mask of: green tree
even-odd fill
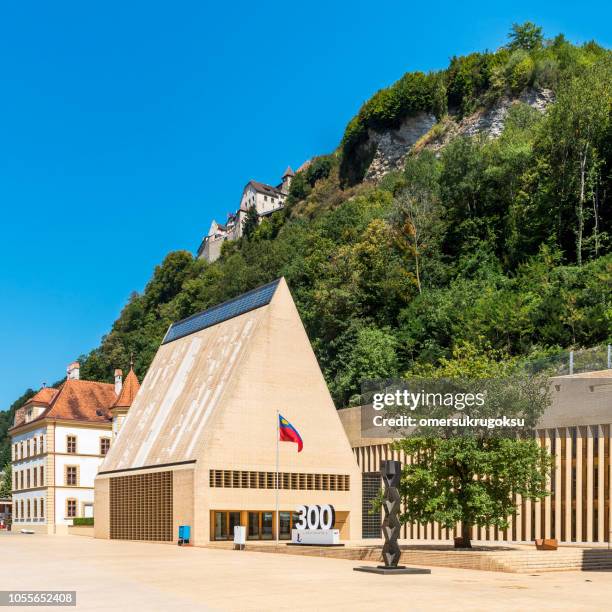
[[[601,176],[606,176],[610,150],[609,140],[611,133],[610,109],[612,105],[612,57],[608,56],[588,68],[580,75],[572,78],[561,88],[557,101],[549,113],[543,145],[550,154],[550,172],[542,173],[553,181],[548,187],[550,198],[559,202],[556,207],[563,219],[567,219],[569,227],[573,227],[575,239],[575,261],[582,266],[587,232],[590,236],[594,255],[599,256],[606,227],[601,227],[607,216],[602,209],[602,191],[605,187]],[[568,212],[573,209],[573,224]]]
[[[259,224],[259,216],[257,210],[255,206],[251,206],[247,211],[243,225],[243,234],[248,240],[252,237],[256,230]]]
[[[452,529],[461,523],[461,542],[456,542],[456,546],[471,548],[471,530],[472,526],[507,528],[509,524],[509,517],[516,515],[517,510],[512,495],[520,494],[525,499],[541,499],[547,495],[546,485],[550,472],[550,458],[545,448],[540,448],[535,440],[518,440],[502,438],[480,439],[469,437],[458,437],[447,439],[431,438],[410,438],[399,441],[396,446],[412,458],[412,463],[404,466],[399,490],[405,510],[400,517],[402,523],[418,522],[422,523],[437,522],[444,527]]]
[[[0,473],[0,498],[10,498],[12,494],[12,466],[10,462],[5,463]]]
[[[334,382],[335,393],[346,401],[350,391],[358,391],[361,381],[391,378],[398,374],[398,361],[396,351],[396,340],[389,330],[367,327],[357,330],[353,342],[347,348],[345,355],[341,356],[343,366],[338,377]]]
[[[398,441],[395,446],[411,457],[411,462],[403,467],[400,491],[405,509],[400,520],[404,522],[437,522],[451,530],[461,523],[461,546],[471,548],[470,531],[472,526],[508,528],[509,518],[517,513],[513,496],[518,494],[527,499],[541,499],[547,495],[547,484],[551,468],[550,455],[532,438],[512,438],[474,431],[460,433],[443,430],[437,435],[418,435]],[[470,417],[499,416],[502,412],[509,417],[523,416],[527,427],[533,427],[550,402],[547,379],[543,376],[532,376],[522,373],[517,359],[509,359],[500,351],[480,350],[467,342],[453,350],[452,358],[442,358],[437,368],[427,366],[417,371],[418,375],[466,385],[466,390],[485,392],[490,399],[490,407],[470,410]]]
[[[434,259],[439,250],[439,244],[442,233],[441,215],[438,192],[438,165],[434,155],[430,152],[425,152],[418,157],[409,159],[405,171],[407,185],[395,198],[394,208],[391,214],[393,233],[396,244],[407,260],[411,263],[418,292],[422,294],[422,270],[424,258]]]
[[[514,23],[508,36],[509,41],[506,47],[512,51],[519,49],[530,51],[540,48],[543,42],[542,28],[529,21],[522,24]]]

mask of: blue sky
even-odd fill
[[[0,203],[2,238],[0,245],[0,409],[6,408],[23,390],[59,379],[72,359],[96,346],[133,290],[142,290],[155,266],[171,249],[195,250],[212,217],[222,218],[236,207],[242,187],[250,178],[275,183],[288,163],[295,168],[307,158],[335,149],[347,122],[372,93],[398,79],[406,71],[445,68],[450,56],[501,46],[512,22],[532,20],[543,26],[547,35],[563,32],[574,42],[594,39],[610,47],[610,8],[603,2],[560,3],[547,1],[494,3],[456,2],[429,3],[340,1],[211,3],[207,2],[27,2],[3,3],[0,15]]]

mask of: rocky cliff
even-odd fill
[[[397,129],[382,131],[369,130],[367,143],[362,146],[374,150],[373,157],[365,176],[366,180],[377,181],[390,171],[402,168],[406,157],[414,147],[438,150],[458,136],[473,136],[484,134],[491,138],[496,138],[502,133],[506,117],[513,104],[524,103],[541,112],[545,112],[546,108],[555,100],[552,90],[529,88],[517,97],[504,96],[487,108],[481,108],[472,114],[459,119],[451,113],[437,123],[433,114],[422,112],[405,119]]]

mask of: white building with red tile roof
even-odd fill
[[[14,424],[10,431],[12,446],[12,493],[14,530],[23,528],[45,533],[65,533],[76,517],[93,517],[94,479],[116,432],[139,388],[139,384],[132,368],[123,385],[120,369],[115,372],[115,384],[80,380],[78,361],[68,365],[66,381],[58,388],[43,387],[15,413]]]

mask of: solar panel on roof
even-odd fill
[[[276,280],[209,309],[172,324],[162,342],[165,344],[215,325],[255,309],[269,304],[280,281]]]

